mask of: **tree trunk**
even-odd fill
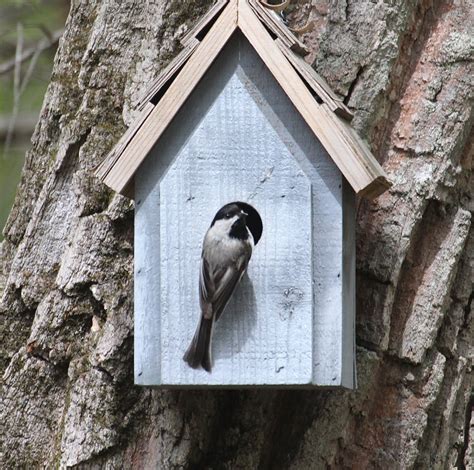
[[[290,23],[303,23],[308,16],[316,21],[314,30],[303,37],[318,70],[355,112],[354,126],[365,136],[394,183],[392,190],[374,202],[360,201],[358,211],[358,360],[359,388],[356,392],[323,390],[163,391],[133,386],[133,203],[100,185],[92,173],[134,117],[139,98],[161,67],[177,52],[178,39],[209,6],[211,1],[74,1],[55,61],[53,74],[0,251],[0,290],[3,294],[0,312],[0,365],[4,374],[0,407],[0,468],[200,468],[259,469],[472,468],[474,464],[473,377],[473,345],[472,274],[474,238],[470,229],[473,192],[471,127],[472,123],[472,3],[461,0],[344,0],[298,1],[299,8],[290,15]]]

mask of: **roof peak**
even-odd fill
[[[302,49],[298,40],[283,24],[275,27],[275,21],[268,20],[275,15],[263,7],[258,0],[220,0],[212,8],[182,40],[184,49],[170,64],[152,85],[140,107],[141,113],[137,120],[132,124],[97,171],[97,175],[115,191],[132,197],[131,184],[135,173],[152,148],[234,32],[239,29],[250,43],[293,104],[324,147],[357,194],[374,197],[385,191],[390,185],[383,170],[366,145],[345,120],[352,117],[351,113],[324,81],[299,54]]]

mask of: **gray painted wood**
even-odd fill
[[[136,174],[135,259],[135,380],[137,384],[167,386],[245,386],[252,385],[305,386],[312,385],[352,387],[354,374],[354,194],[345,184],[339,171],[249,44],[240,34],[235,34]],[[199,316],[198,283],[202,239],[216,211],[224,204],[234,200],[247,201],[258,210],[263,220],[264,232],[250,262],[248,272],[215,328],[213,346],[214,367],[212,373],[189,368],[181,359],[194,333]]]

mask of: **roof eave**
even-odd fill
[[[211,20],[215,21],[200,43],[188,37],[185,44],[193,48],[185,60],[178,59],[167,75],[163,74],[162,81],[167,80],[168,87],[155,107],[149,100],[143,104],[142,113],[125,134],[97,171],[97,175],[112,189],[129,197],[133,195],[133,176],[150,151],[234,32],[239,29],[245,36],[324,147],[357,194],[369,198],[374,198],[386,191],[391,185],[385,173],[366,145],[341,116],[351,112],[342,104],[335,101],[333,93],[325,93],[326,101],[321,104],[316,101],[302,78],[309,72],[283,50],[281,37],[274,40],[262,23],[262,18],[256,16],[254,0],[229,0],[224,9],[220,1],[220,8],[207,15],[207,19],[195,31],[201,31]],[[326,85],[317,76],[313,87],[322,86],[322,94]],[[179,72],[175,73],[173,67],[179,67]]]

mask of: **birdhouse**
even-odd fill
[[[351,113],[303,58],[306,49],[274,12],[255,0],[219,1],[182,41],[183,49],[152,85],[143,102],[140,114],[98,170],[98,175],[111,189],[135,199],[135,380],[136,384],[169,387],[225,386],[230,387],[259,386],[305,387],[318,386],[355,388],[355,195],[373,198],[391,186],[380,166],[350,125]],[[198,291],[203,237],[219,207],[231,201],[244,201],[257,210],[264,227],[245,274],[215,327],[212,340],[213,372],[192,368],[182,359],[201,314]]]

